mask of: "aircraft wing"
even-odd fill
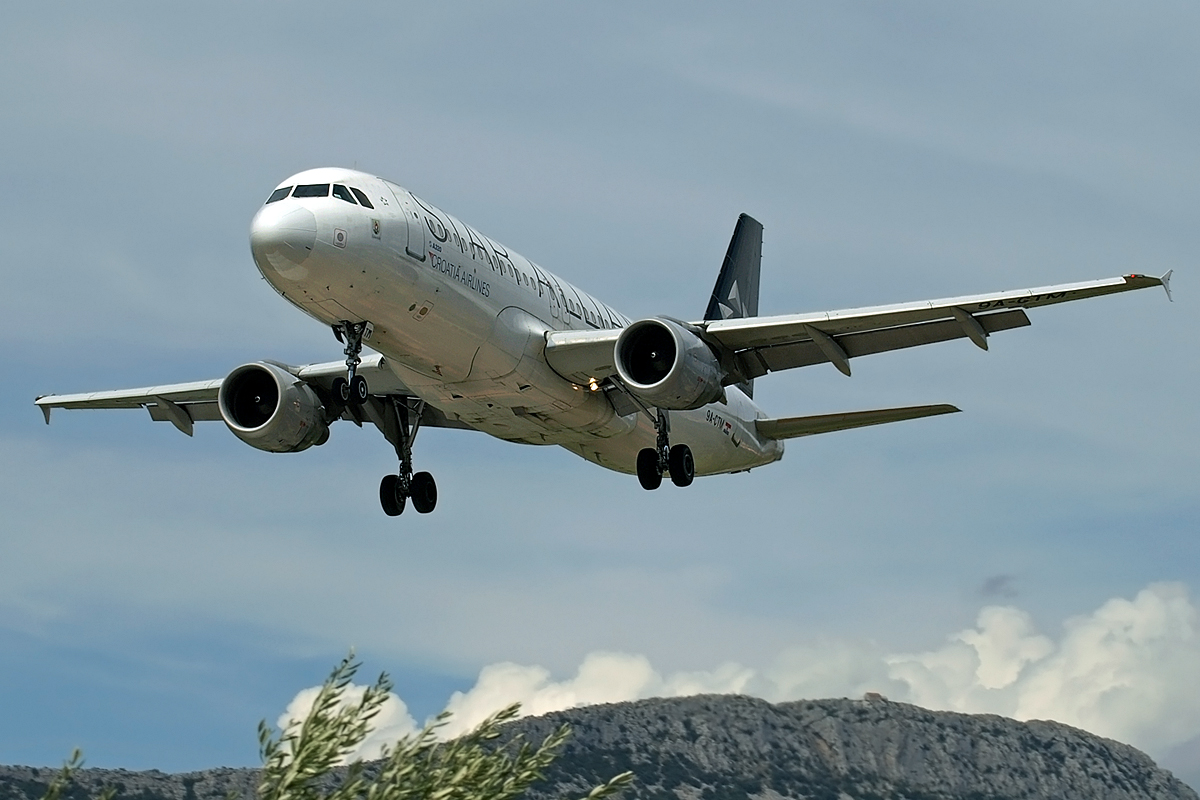
[[[187,435],[192,435],[192,422],[197,421],[213,421],[222,419],[218,406],[218,395],[223,379],[201,381],[121,390],[61,395],[45,395],[37,398],[34,403],[42,410],[48,425],[52,409],[103,409],[146,408],[154,421],[169,421]],[[364,358],[356,371],[367,379],[372,395],[412,396],[411,392],[387,366],[383,355],[373,354]],[[343,360],[296,367],[276,364],[322,392],[330,392],[334,378],[345,375],[346,367]],[[470,427],[445,417],[440,410],[427,405],[421,423],[431,427]],[[361,422],[348,412],[342,416],[352,421]]]
[[[1003,292],[901,304],[807,314],[732,319],[694,323],[704,330],[704,340],[734,354],[741,379],[750,379],[773,371],[829,362],[849,376],[849,360],[854,357],[966,337],[985,350],[990,333],[1030,325],[1025,309],[1155,286],[1169,288],[1170,272],[1160,278],[1134,274],[1108,279]]]
[[[1161,277],[1132,274],[1108,279],[1003,292],[874,307],[803,314],[702,321],[688,324],[717,352],[727,369],[726,384],[739,383],[774,371],[829,362],[849,376],[851,358],[965,337],[986,351],[989,334],[1030,325],[1025,309],[1161,285],[1169,293],[1170,272]],[[547,334],[546,359],[558,373],[582,386],[615,375],[614,349],[620,330],[556,331]]]
[[[73,394],[39,396],[34,402],[42,411],[48,425],[52,409],[56,408],[71,409],[102,409],[147,408],[155,421],[172,421],[172,415],[186,421],[180,429],[191,436],[191,421],[221,419],[217,406],[217,397],[222,379],[120,390]]]
[[[545,357],[552,368],[561,376],[581,386],[585,386],[594,381],[598,382],[616,374],[615,359],[615,345],[621,329],[603,329],[605,330],[551,331],[546,336]]]

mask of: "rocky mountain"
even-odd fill
[[[575,732],[545,784],[530,792],[530,800],[582,795],[593,785],[629,768],[638,776],[624,797],[652,800],[802,800],[1051,800],[1094,798],[1108,800],[1200,800],[1196,793],[1135,748],[1054,722],[1020,722],[996,716],[935,712],[873,696],[860,700],[821,700],[773,704],[749,697],[717,695],[593,706],[521,720],[511,724],[511,733],[539,739],[565,721]],[[118,800],[223,800],[231,790],[248,797],[256,780],[253,769],[217,769],[185,774],[85,769],[65,800],[85,800],[103,786],[116,787]],[[55,771],[44,768],[0,767],[0,800],[37,800]]]

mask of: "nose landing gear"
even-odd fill
[[[693,453],[686,444],[678,444],[671,446],[669,440],[669,417],[664,410],[658,409],[655,416],[656,438],[656,448],[643,448],[638,454],[636,464],[637,475],[641,486],[647,490],[657,489],[661,485],[664,472],[669,472],[672,483],[680,487],[690,486],[695,476],[695,467]]]
[[[348,406],[353,417],[361,424],[365,416],[375,423],[394,448],[400,463],[397,473],[383,476],[379,486],[379,499],[384,513],[389,516],[399,516],[410,501],[417,512],[423,514],[433,512],[437,502],[437,487],[433,476],[427,472],[412,472],[412,445],[419,429],[425,402],[417,398],[394,395],[371,396],[365,377],[357,373],[364,341],[370,339],[373,332],[373,323],[343,320],[332,326],[335,337],[344,345],[347,378],[334,378],[331,387],[334,403],[341,403],[343,409],[335,409],[339,415]]]
[[[384,435],[393,443],[400,462],[398,474],[383,476],[379,491],[381,506],[387,516],[398,516],[404,511],[407,501],[411,499],[413,508],[420,514],[432,513],[437,503],[437,487],[433,476],[427,472],[413,473],[411,447],[420,426],[420,420],[425,404],[423,400],[408,398],[393,397],[394,425],[389,425]]]
[[[369,340],[373,331],[373,325],[369,322],[352,322],[344,320],[332,326],[334,334],[338,341],[345,344],[344,352],[346,356],[347,379],[337,378],[332,383],[333,395],[344,403],[352,403],[357,406],[365,403],[369,395],[369,388],[364,377],[356,374],[357,367],[362,362],[360,357],[364,339]]]

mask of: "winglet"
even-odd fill
[[[43,404],[39,402],[45,397],[50,395],[43,395],[35,398],[35,402],[43,413],[45,419],[45,423],[49,426],[52,406],[48,404]]]
[[[1169,301],[1173,302],[1173,299],[1170,288],[1170,280],[1174,270],[1168,270],[1164,275],[1159,278],[1168,297]]]

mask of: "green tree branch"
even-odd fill
[[[263,720],[258,727],[259,749],[263,764],[257,792],[257,800],[514,800],[545,776],[545,770],[556,760],[570,735],[570,726],[562,725],[536,746],[519,736],[498,747],[501,726],[519,716],[519,703],[493,714],[468,733],[446,743],[437,741],[437,731],[446,724],[451,714],[444,712],[418,733],[385,748],[382,758],[368,775],[361,758],[351,761],[340,781],[335,780],[339,766],[365,741],[393,686],[385,672],[355,702],[346,702],[346,695],[360,666],[351,653],[330,672],[304,719],[292,722],[276,733]],[[63,793],[84,760],[78,748],[49,786],[41,800],[62,800]],[[601,800],[615,794],[632,782],[633,774],[626,771],[591,789],[585,800]],[[105,789],[96,800],[114,800],[115,789]]]

